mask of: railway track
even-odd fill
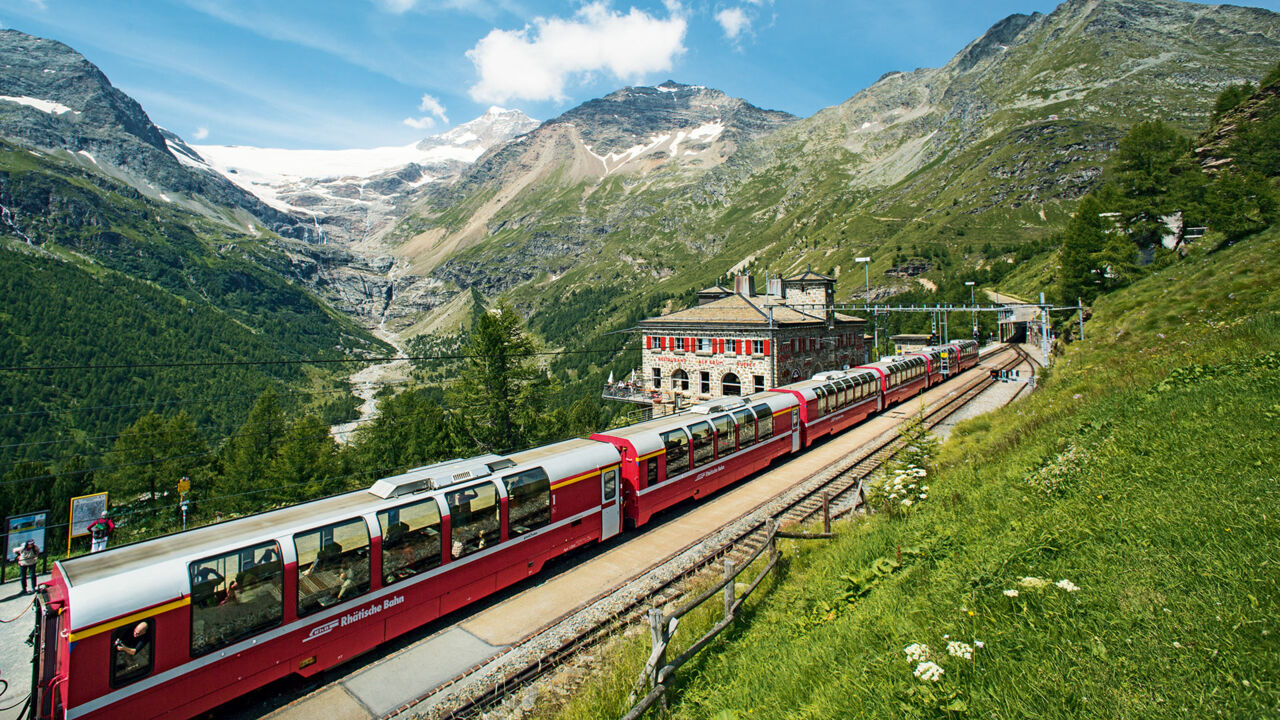
[[[727,538],[721,539],[690,562],[685,551],[675,555],[685,566],[623,604],[602,622],[588,624],[531,661],[495,680],[483,682],[484,687],[463,693],[423,711],[417,711],[423,700],[448,692],[451,686],[459,686],[471,671],[463,674],[414,703],[384,717],[421,717],[436,720],[474,718],[501,705],[507,698],[563,665],[576,655],[605,641],[636,621],[649,607],[662,607],[683,597],[682,586],[717,562],[728,558],[738,563],[752,556],[766,539],[766,523],[772,518],[780,527],[805,523],[823,511],[824,504],[831,508],[833,518],[855,512],[861,505],[865,480],[898,451],[902,444],[895,429],[839,460],[834,467],[797,486],[798,491],[758,521],[749,523]],[[923,422],[931,429],[998,382],[987,372],[971,378],[941,401],[926,409]],[[1028,363],[1034,373],[1035,363],[1021,347],[1010,346],[988,357],[1012,353],[994,368],[1003,371]],[[591,606],[615,595],[616,590],[601,595],[569,614],[585,613]],[[904,404],[886,412],[902,412]]]

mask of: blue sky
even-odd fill
[[[137,0],[123,4],[98,0],[0,0],[0,25],[67,43],[98,65],[117,86],[141,102],[154,121],[192,142],[294,148],[340,148],[406,144],[476,117],[492,105],[520,109],[541,121],[628,84],[656,84],[668,79],[714,87],[761,106],[806,116],[847,99],[888,71],[937,66],[1009,13],[1050,12],[1058,3],[1044,0],[984,0],[958,3],[941,0],[710,0],[547,2],[527,0]],[[1280,11],[1280,0],[1249,3]]]

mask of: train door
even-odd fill
[[[799,429],[800,424],[799,419],[799,407],[792,409],[791,413],[792,431],[792,436],[793,440],[792,451],[794,453],[800,450],[801,435]]]
[[[602,481],[601,540],[607,539],[612,537],[620,532],[621,522],[621,505],[619,497],[619,475],[618,466],[604,470],[601,474]]]
[[[33,659],[31,706],[33,711],[28,717],[41,719],[59,717],[62,713],[60,685],[65,679],[58,676],[57,667],[58,643],[62,618],[61,608],[47,602],[42,594],[38,594],[35,606],[36,626],[31,639],[34,648]]]

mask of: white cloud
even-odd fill
[[[419,130],[424,130],[433,128],[436,124],[434,118],[427,116],[419,118],[408,117],[403,120],[403,124]]]
[[[723,29],[726,38],[733,40],[737,39],[743,31],[750,29],[751,20],[743,9],[739,7],[721,9],[716,13],[715,17]]]
[[[429,129],[435,126],[437,117],[445,125],[449,124],[445,107],[438,99],[429,94],[424,94],[421,99],[419,107],[420,111],[429,113],[429,115],[418,118],[404,118],[403,123],[408,126],[421,130]]]
[[[674,12],[664,20],[634,8],[625,14],[615,11],[603,2],[594,2],[581,7],[572,19],[539,17],[521,30],[493,30],[466,53],[479,74],[479,81],[470,88],[470,96],[478,102],[503,103],[513,99],[534,100],[565,100],[564,86],[573,76],[581,77],[596,71],[607,71],[620,80],[637,80],[647,73],[670,70],[675,57],[684,52],[683,41],[687,27],[686,19]]]
[[[209,131],[207,127],[201,126],[196,129],[192,136],[193,139],[198,141],[206,139],[209,135]]]

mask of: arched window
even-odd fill
[[[740,382],[736,374],[732,373],[726,373],[722,379],[722,394],[725,396],[739,396],[741,392]]]
[[[682,369],[676,369],[672,375],[672,387],[676,390],[689,391],[689,379],[687,373]]]

